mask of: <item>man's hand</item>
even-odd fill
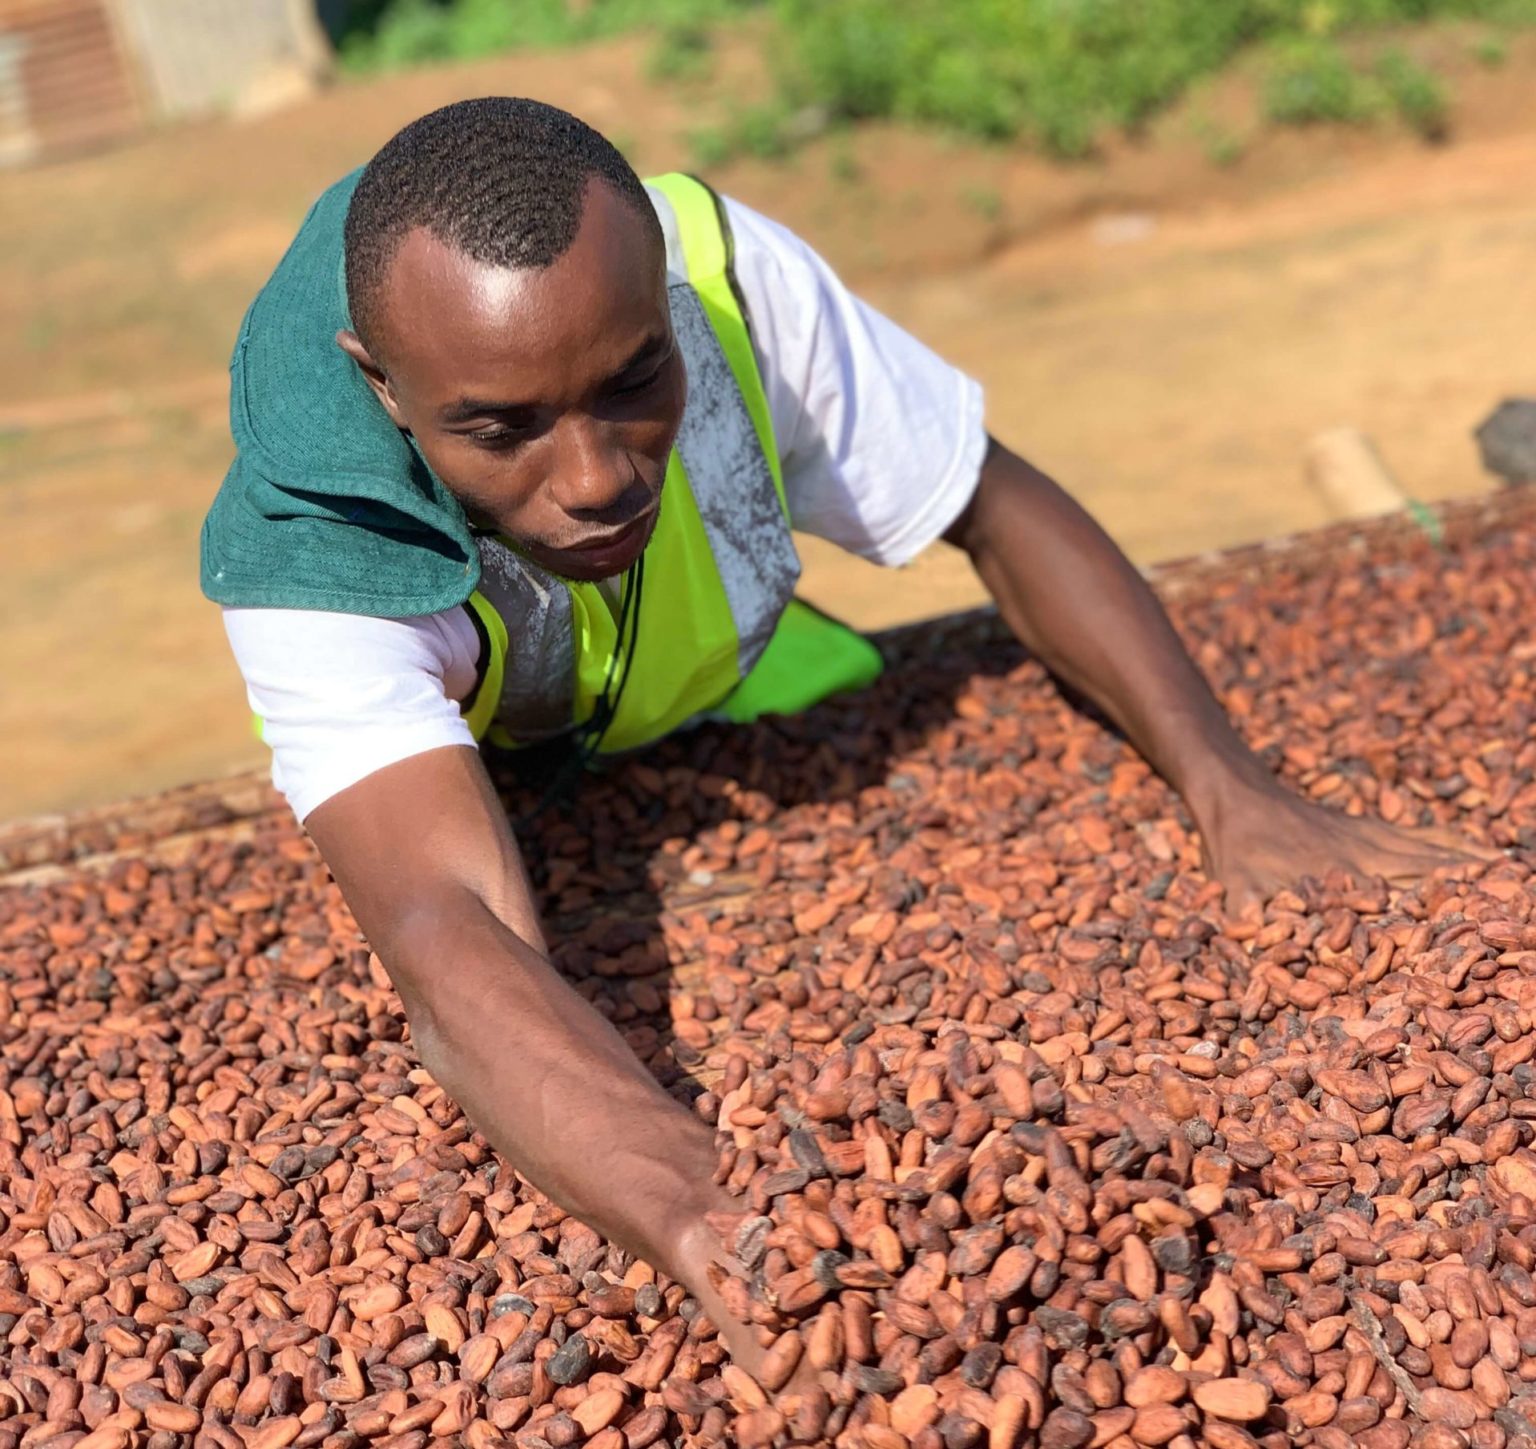
[[[1360,881],[1380,877],[1392,884],[1409,884],[1439,869],[1452,869],[1498,858],[1498,852],[1462,841],[1449,831],[1400,829],[1373,818],[1351,816],[1313,804],[1272,781],[1234,785],[1214,797],[1200,822],[1204,868],[1225,887],[1227,909],[1235,914],[1265,901],[1303,876],[1321,877],[1337,869]]]
[[[1400,883],[1442,867],[1490,857],[1489,853],[1443,836],[1417,835],[1319,808],[1287,792],[1252,754],[1233,729],[1149,587],[1100,527],[1054,482],[993,440],[973,500],[945,537],[968,553],[1016,636],[1053,674],[1104,711],[1155,769],[1186,799],[1201,831],[1207,866],[1226,887],[1232,910],[1301,879],[1339,869],[1357,877],[1381,875]]]

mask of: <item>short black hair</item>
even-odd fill
[[[571,246],[579,229],[586,186],[593,178],[606,182],[650,222],[659,245],[662,231],[641,181],[617,148],[597,131],[562,109],[527,98],[489,97],[457,102],[424,115],[397,133],[365,167],[350,202],[344,233],[346,286],[354,330],[373,353],[380,292],[399,244],[418,226],[479,263],[503,267],[540,268],[552,264]]]

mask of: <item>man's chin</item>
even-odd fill
[[[545,559],[537,560],[546,571],[563,582],[574,584],[598,584],[621,576],[627,571],[629,564],[613,569],[602,567],[594,568],[583,565],[579,558],[568,555],[552,555]]]

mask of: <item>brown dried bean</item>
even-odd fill
[[[949,621],[905,637],[887,683],[814,716],[670,743],[589,783],[571,811],[535,822],[529,855],[564,967],[665,1081],[700,1077],[699,1114],[725,1128],[718,1175],[755,1211],[733,1246],[750,1274],[721,1288],[771,1347],[751,1387],[685,1297],[505,1173],[412,1054],[389,983],[300,832],[263,806],[244,841],[201,827],[228,807],[158,805],[182,844],[162,856],[154,816],[121,809],[63,826],[50,878],[0,895],[0,1308],[9,1354],[0,1449],[21,1442],[257,1444],[547,1446],[640,1449],[659,1442],[835,1443],[842,1449],[1012,1449],[1032,1439],[1064,1449],[1277,1449],[1288,1426],[1326,1449],[1526,1448],[1524,1393],[1536,1354],[1536,1116],[1526,1091],[1536,1043],[1536,915],[1529,864],[1513,859],[1399,892],[1338,877],[1299,883],[1246,922],[1224,922],[1167,790],[1095,723],[1064,710],[1033,663],[1010,664],[988,624]],[[1177,616],[1245,734],[1266,744],[1295,787],[1327,806],[1528,849],[1536,831],[1528,620],[1536,611],[1536,532],[1481,504],[1449,520],[1444,552],[1389,524],[1343,556],[1309,542],[1251,561],[1170,576]],[[637,921],[623,853],[658,882],[665,909]],[[936,705],[920,733],[905,721],[924,690]]]

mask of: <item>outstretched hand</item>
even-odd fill
[[[1460,838],[1450,831],[1402,829],[1373,818],[1349,816],[1302,799],[1275,782],[1247,786],[1222,798],[1201,826],[1205,869],[1225,887],[1227,909],[1235,914],[1262,902],[1306,876],[1320,877],[1337,870],[1357,879],[1383,878],[1392,884],[1410,884],[1438,870],[1458,868],[1498,859],[1500,852]]]
[[[738,1203],[722,1196],[720,1210],[710,1212],[682,1239],[680,1271],[683,1279],[715,1325],[736,1366],[746,1371],[776,1398],[785,1401],[815,1388],[817,1376],[806,1358],[790,1365],[786,1374],[769,1363],[769,1352],[760,1330],[734,1309],[716,1282],[722,1272],[742,1280],[750,1275],[733,1251],[737,1230],[752,1216]]]

